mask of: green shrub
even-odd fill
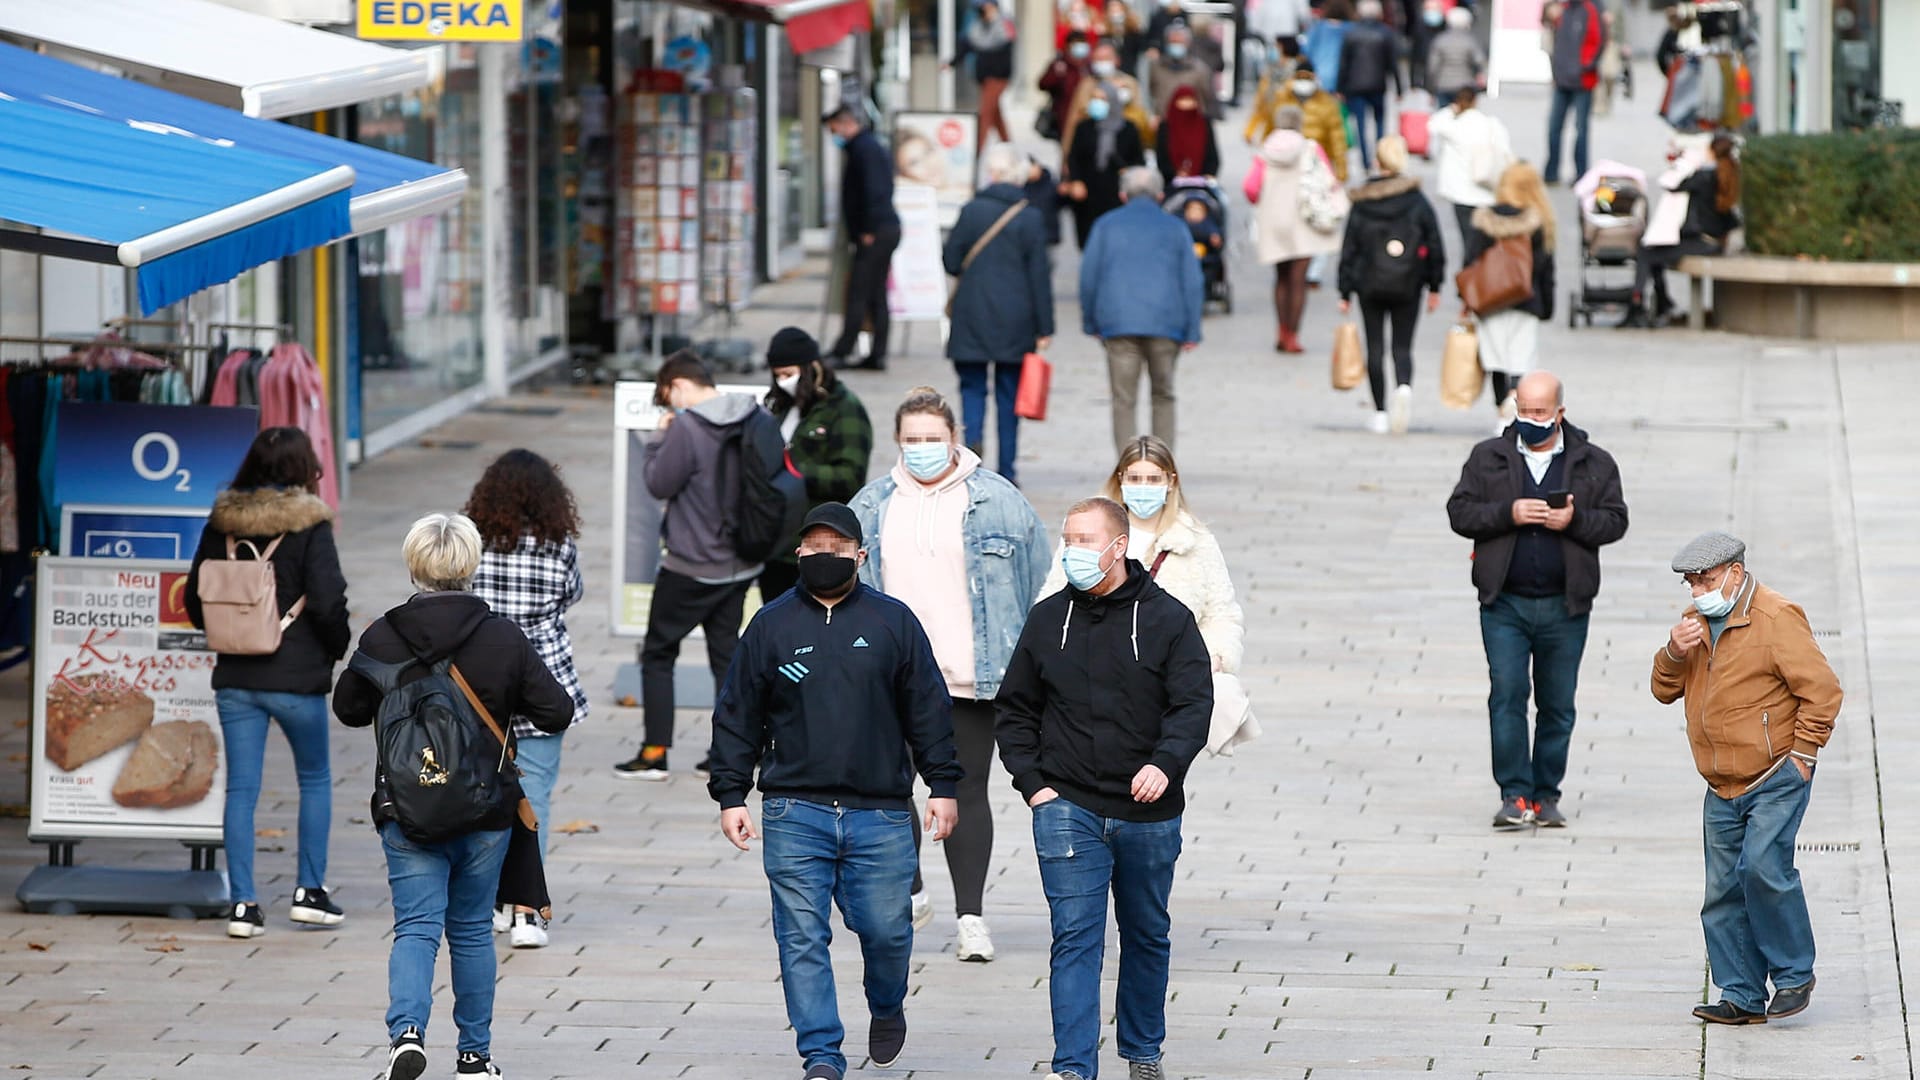
[[[1743,210],[1747,248],[1756,253],[1844,261],[1920,262],[1920,129],[1889,129],[1814,135],[1778,135],[1750,138],[1741,156],[1743,168]]]

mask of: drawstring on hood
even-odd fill
[[[1140,660],[1138,630],[1139,601],[1136,597],[1131,603],[1130,641],[1135,662]],[[1067,612],[1062,624],[1059,649],[1064,652],[1072,615],[1077,602],[1070,598],[1067,607]]]
[[[934,555],[940,499],[957,489],[966,497],[966,481],[980,465],[980,458],[975,452],[965,446],[956,446],[953,451],[955,466],[949,474],[930,488],[905,469],[904,462],[896,463],[893,473],[896,484],[895,498],[913,498],[915,512],[913,541],[916,552],[928,556]]]

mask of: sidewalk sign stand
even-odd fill
[[[901,325],[902,355],[910,352],[912,328],[917,322],[932,322],[938,329],[938,344],[944,344],[948,330],[946,307],[949,285],[942,261],[943,207],[934,188],[923,185],[896,185],[894,203],[902,228],[902,238],[890,264],[887,301],[892,319]]]

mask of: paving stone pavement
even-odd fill
[[[1182,361],[1180,463],[1192,504],[1219,532],[1247,614],[1246,679],[1267,735],[1232,757],[1195,764],[1177,887],[1166,1067],[1181,1078],[1888,1077],[1912,1075],[1898,947],[1918,877],[1920,801],[1902,781],[1920,759],[1912,712],[1920,568],[1904,438],[1919,384],[1912,349],[1801,347],[1710,335],[1545,329],[1543,352],[1568,381],[1570,415],[1620,460],[1634,526],[1608,551],[1585,664],[1563,832],[1492,833],[1483,659],[1464,543],[1447,530],[1443,504],[1469,446],[1491,432],[1492,411],[1444,412],[1432,388],[1445,320],[1422,325],[1414,430],[1399,439],[1364,434],[1361,396],[1326,389],[1334,297],[1312,297],[1302,358],[1273,354],[1261,272],[1240,244],[1233,265],[1240,313],[1209,320],[1207,346]],[[509,1077],[729,1078],[794,1076],[758,855],[737,855],[717,834],[715,808],[690,774],[656,785],[617,781],[607,768],[637,745],[640,718],[605,692],[634,643],[608,637],[610,399],[604,391],[531,389],[356,470],[340,536],[357,628],[408,594],[398,541],[419,512],[454,507],[494,453],[526,444],[558,460],[582,501],[589,600],[570,619],[594,714],[569,736],[553,818],[598,829],[555,838],[550,873],[558,914],[550,949],[501,953],[493,1049]],[[365,822],[371,755],[365,734],[337,729],[331,881],[351,917],[333,932],[288,924],[296,789],[284,742],[271,741],[259,825],[287,835],[263,839],[259,871],[272,931],[251,943],[226,940],[221,923],[0,913],[0,1067],[24,1077],[376,1076],[382,1065],[388,906],[378,843]],[[1681,541],[1710,526],[1742,533],[1758,576],[1805,605],[1850,693],[1802,833],[1804,870],[1821,954],[1815,1007],[1788,1024],[1705,1031],[1686,1014],[1709,990],[1698,926],[1700,796],[1678,710],[1657,706],[1645,688],[1650,657],[1687,598],[1666,563]],[[1046,919],[1022,808],[1002,776],[993,786],[998,846],[986,904],[1000,958],[989,966],[954,963],[949,880],[936,852],[923,860],[939,914],[916,943],[908,1052],[891,1076],[1023,1076],[1047,1071]],[[1049,521],[1110,466],[1104,364],[1076,324],[1066,250],[1052,420],[1024,426],[1021,482]],[[906,387],[953,383],[923,327],[889,373],[848,377],[882,423]],[[867,1077],[856,946],[845,933],[834,947],[853,1072]],[[745,331],[761,339],[784,320],[814,325],[815,281],[770,287]],[[0,802],[24,803],[24,691],[16,674],[0,685],[10,704]],[[0,886],[10,889],[40,857],[17,820],[0,821]],[[89,841],[83,860],[153,866],[184,863],[178,849]],[[1520,91],[1499,104],[1524,151],[1538,152],[1541,100]],[[1596,121],[1599,144],[1646,141],[1644,113]],[[452,1040],[444,961],[431,1044],[442,1072]],[[681,713],[682,746],[705,745],[705,717]],[[896,452],[882,433],[875,471]]]

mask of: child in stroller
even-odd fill
[[[1633,284],[1649,215],[1644,171],[1613,161],[1601,161],[1574,184],[1581,217],[1581,269],[1578,285],[1569,298],[1568,325],[1573,328],[1582,319],[1591,327],[1596,309],[1603,307],[1631,308],[1633,297]]]
[[[1224,194],[1213,178],[1179,178],[1162,203],[1164,209],[1181,217],[1193,236],[1195,253],[1200,260],[1208,303],[1219,303],[1226,314],[1232,311],[1231,291],[1226,279],[1225,262],[1226,215]]]

